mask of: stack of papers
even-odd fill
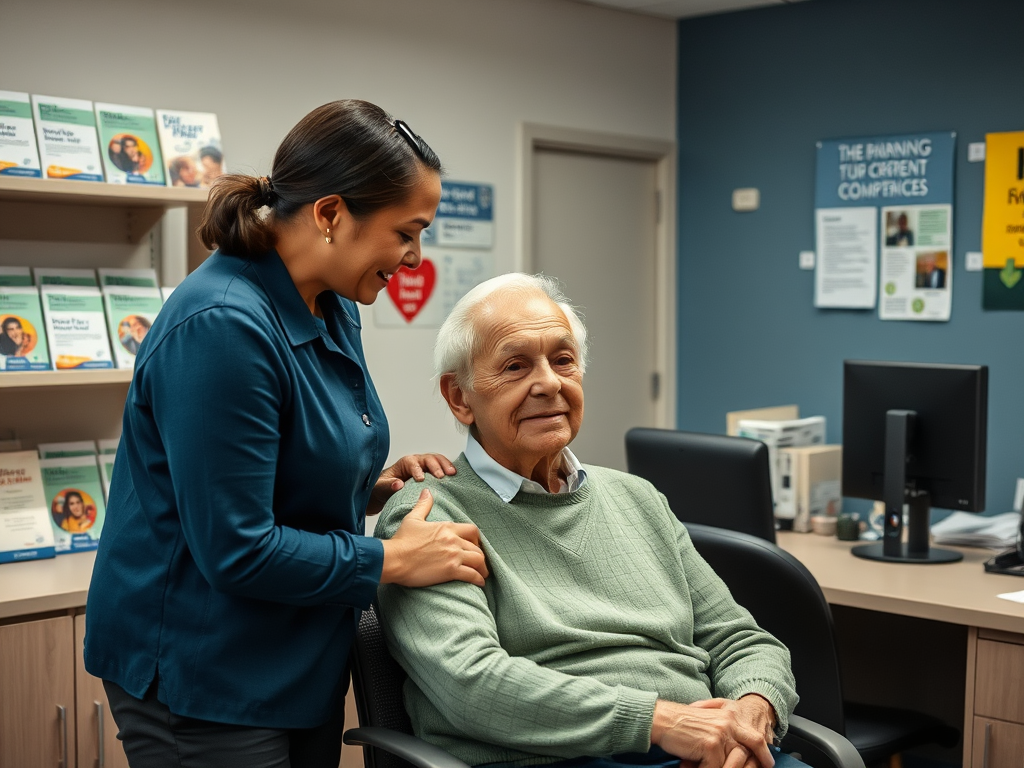
[[[1010,512],[988,517],[962,512],[953,512],[950,516],[932,526],[931,531],[934,542],[941,545],[969,546],[1002,549],[1016,546],[1021,520],[1021,512]]]

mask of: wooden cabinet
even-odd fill
[[[974,721],[973,747],[970,765],[976,768],[1021,768],[1024,764],[1024,724],[1010,723],[975,716]]]
[[[1024,768],[1024,663],[1024,635],[996,630],[977,629],[969,636],[968,673],[964,762],[966,768]]]
[[[76,728],[77,768],[128,768],[128,762],[121,742],[116,738],[117,727],[111,715],[101,679],[91,676],[84,668],[84,652],[85,615],[77,615],[74,620],[74,635],[76,666],[75,678],[76,684]]]
[[[73,622],[69,615],[0,626],[0,768],[74,768],[75,700]]]

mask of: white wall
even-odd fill
[[[276,145],[292,125],[310,109],[333,99],[354,97],[374,101],[411,124],[440,155],[452,179],[490,183],[495,186],[496,266],[498,273],[516,268],[516,126],[523,121],[670,140],[675,134],[676,25],[672,22],[561,0],[248,0],[163,0],[159,3],[115,0],[1,0],[0,25],[4,33],[0,88],[118,103],[218,113],[229,170],[268,174]],[[374,328],[372,309],[363,310],[366,355],[392,425],[392,457],[408,452],[443,451],[454,457],[464,444],[430,382],[430,352],[434,331]]]

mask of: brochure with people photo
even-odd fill
[[[165,110],[156,110],[157,124],[165,165],[167,186],[182,187],[209,188],[213,181],[225,172],[225,168],[221,136],[216,114]]]
[[[95,456],[79,456],[39,460],[45,497],[48,503],[56,554],[62,554],[96,549],[102,529],[105,515],[105,505],[99,467]]]
[[[92,101],[33,95],[31,99],[42,169],[44,178],[89,181],[104,181],[101,156]]]
[[[126,286],[104,286],[103,293],[110,335],[116,362],[118,368],[133,368],[136,356],[145,337],[162,306],[162,298],[158,288],[146,288]]]
[[[30,99],[28,93],[0,91],[0,175],[39,178],[42,174],[34,129]]]
[[[32,286],[0,286],[0,371],[42,371],[51,369],[51,362],[43,315],[40,306],[40,297],[38,289]]]
[[[98,286],[95,269],[67,268],[34,268],[33,273],[36,285],[57,285],[94,287]]]
[[[96,103],[95,111],[106,178],[108,183],[147,184],[163,186],[165,181],[163,163],[156,126],[154,111],[149,108]]]
[[[35,451],[13,451],[0,453],[0,563],[55,557],[54,537],[46,500],[39,460]]]
[[[98,288],[45,285],[39,288],[41,296],[47,337],[54,365],[57,370],[75,369],[114,368],[106,324],[102,297]]]

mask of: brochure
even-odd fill
[[[98,283],[95,270],[91,269],[56,268],[34,268],[35,285],[59,285],[82,286],[98,286]]]
[[[214,180],[225,172],[222,143],[216,114],[163,110],[156,110],[157,123],[161,147],[165,163],[167,186],[208,188]]]
[[[29,94],[9,91],[0,91],[0,175],[6,175],[38,178],[42,175],[33,123]]]
[[[0,287],[11,286],[33,286],[30,272],[28,267],[6,267],[0,266]]]
[[[164,185],[164,170],[153,109],[148,108],[96,103],[95,110],[106,179],[110,183],[116,183]]]
[[[97,270],[99,277],[99,285],[104,286],[129,286],[155,288],[159,286],[155,269],[125,269],[101,268]]]
[[[96,456],[96,460],[101,479],[105,503],[109,500],[109,490],[115,459],[115,454],[101,454]]]
[[[95,456],[79,456],[65,458],[43,459],[38,462],[42,472],[44,494],[49,507],[55,549],[57,554],[96,549],[103,525],[105,514],[105,506],[99,470]]]
[[[164,303],[166,303],[171,294],[175,290],[175,286],[161,286],[160,290],[162,298]]]
[[[100,291],[96,288],[45,285],[40,287],[47,336],[55,368],[59,370],[71,369],[113,368],[113,364]]]
[[[53,532],[49,519],[39,459],[35,451],[0,452],[0,563],[6,562],[53,557],[55,553]]]
[[[92,101],[32,95],[33,112],[43,174],[47,178],[89,181],[104,181]]]
[[[118,368],[133,368],[136,356],[145,337],[162,306],[162,299],[159,289],[127,286],[103,286],[103,294],[112,346],[115,354],[115,360]]]
[[[38,445],[37,450],[41,459],[60,458],[64,458],[76,456],[93,456],[97,454],[97,447],[95,441],[78,441],[74,442],[44,443]]]
[[[39,290],[33,286],[0,286],[0,371],[41,371],[52,369],[43,316],[40,307]]]
[[[116,438],[112,439],[100,439],[96,441],[99,455],[112,455],[116,454],[119,446],[120,438]]]

